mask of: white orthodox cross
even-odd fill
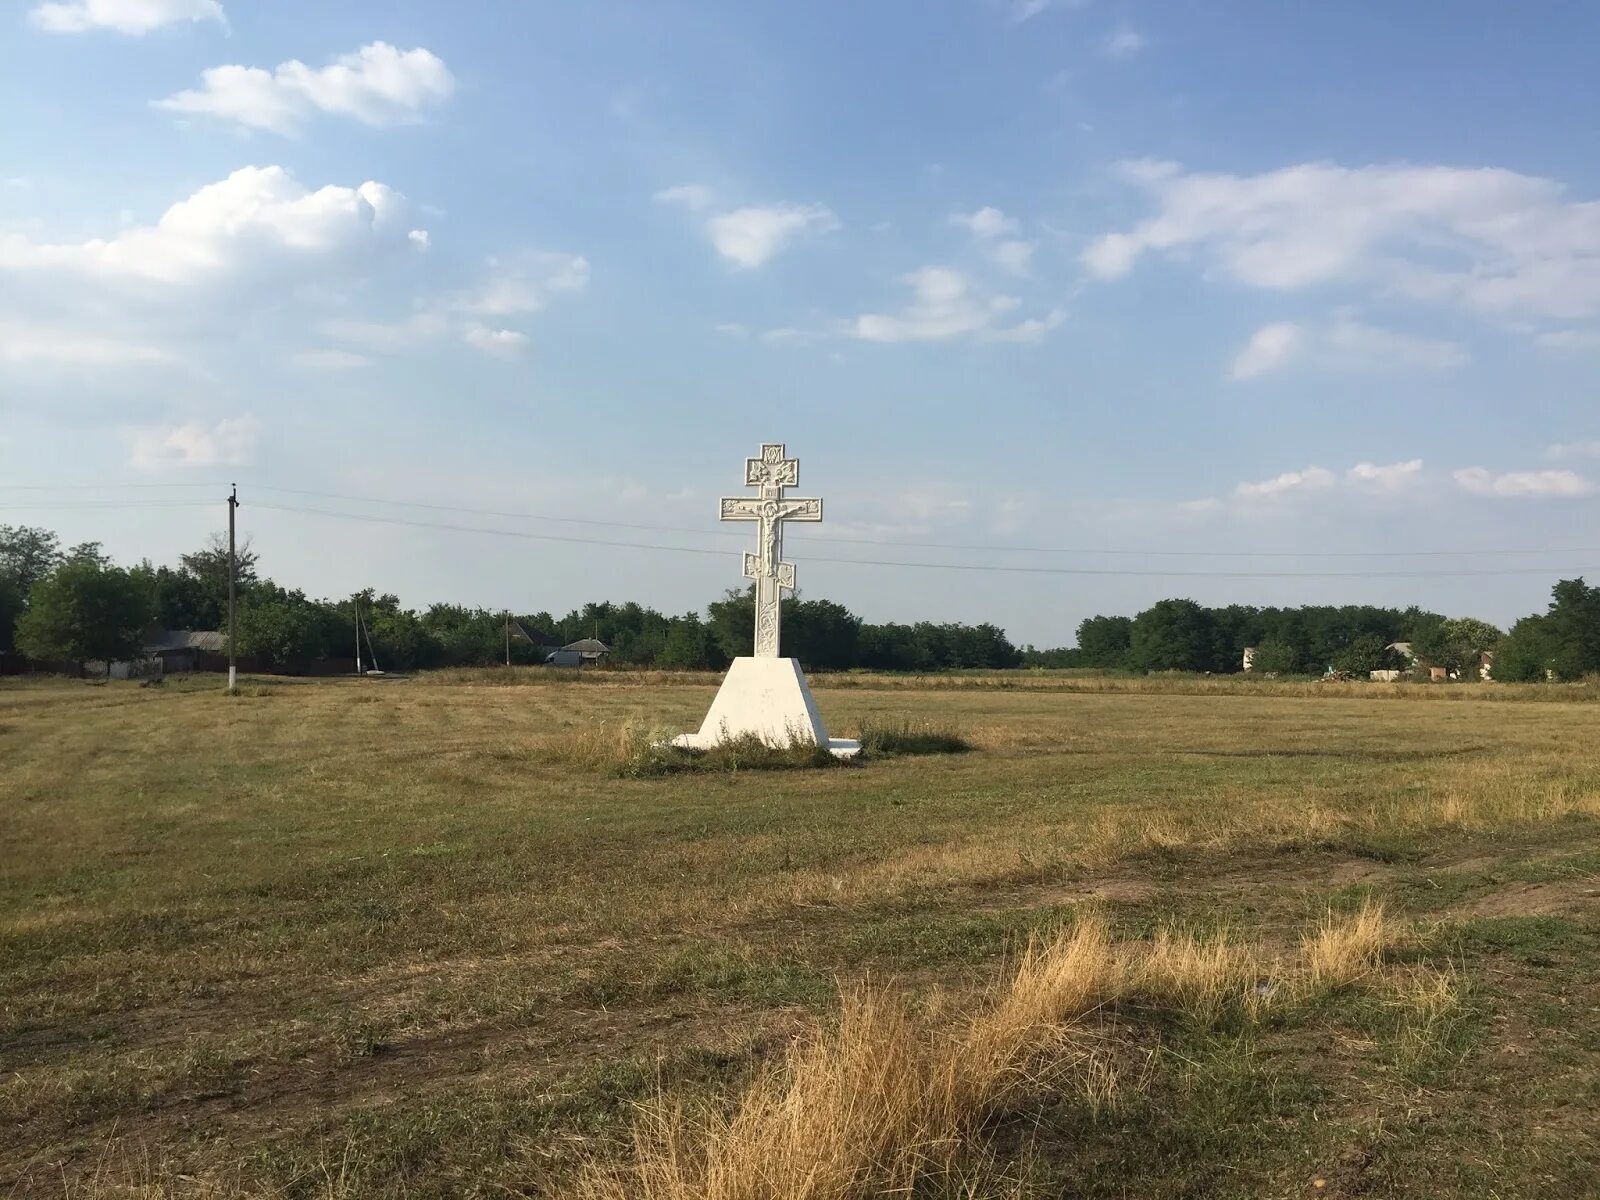
[[[784,444],[762,444],[760,457],[746,459],[746,485],[758,488],[759,496],[722,498],[720,502],[720,520],[758,521],[758,553],[744,553],[744,576],[756,582],[756,610],[754,656],[778,658],[782,590],[795,588],[794,564],[782,561],[782,523],[787,520],[815,522],[822,520],[822,501],[817,498],[783,498],[784,487],[798,486],[798,460],[786,458]]]

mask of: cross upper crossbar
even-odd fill
[[[782,524],[788,520],[815,522],[822,521],[821,498],[784,498],[784,488],[798,485],[798,459],[786,458],[784,444],[762,444],[760,457],[746,459],[746,484],[760,490],[756,497],[727,497],[720,499],[719,520],[758,522],[758,552],[744,554],[744,576],[756,582],[755,656],[778,657],[782,590],[795,588],[795,566],[782,560]]]

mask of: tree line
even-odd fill
[[[1236,605],[1209,608],[1187,599],[1164,599],[1134,616],[1096,615],[1080,622],[1074,647],[1049,650],[1023,649],[1026,665],[1134,671],[1238,672],[1243,669],[1246,648],[1252,649],[1251,670],[1276,674],[1320,674],[1337,670],[1363,679],[1374,670],[1406,670],[1413,661],[1391,646],[1406,642],[1418,661],[1443,668],[1463,678],[1475,678],[1484,653],[1493,654],[1492,678],[1502,681],[1577,680],[1600,672],[1600,588],[1587,586],[1581,578],[1556,583],[1547,613],[1523,618],[1505,632],[1488,622],[1469,617],[1449,617],[1413,606],[1403,609],[1363,605],[1279,607]]]
[[[1332,668],[1362,678],[1375,669],[1405,669],[1410,661],[1388,647],[1404,641],[1421,660],[1471,678],[1483,652],[1493,652],[1495,680],[1579,679],[1600,672],[1600,590],[1578,579],[1557,582],[1547,612],[1519,619],[1506,633],[1484,621],[1421,610],[1371,606],[1207,607],[1187,599],[1163,599],[1134,616],[1096,615],[1079,623],[1075,646],[1056,649],[1017,648],[993,623],[868,623],[833,601],[793,597],[783,600],[783,651],[814,669],[937,670],[1026,666],[1148,671],[1238,672],[1250,646],[1255,672],[1318,675]],[[394,595],[369,589],[345,600],[314,599],[260,575],[257,554],[247,546],[237,555],[238,652],[246,660],[291,672],[354,656],[357,605],[379,664],[392,670],[505,662],[508,618],[557,646],[591,636],[607,643],[617,664],[682,669],[720,669],[753,645],[754,608],[749,589],[731,590],[699,612],[669,615],[636,603],[592,602],[558,617],[548,612],[514,614],[450,604],[407,610]],[[170,566],[117,567],[94,542],[63,549],[55,533],[40,528],[0,526],[0,659],[75,664],[136,658],[152,623],[168,629],[226,630],[229,553],[219,537]],[[543,662],[549,646],[516,639],[509,647],[513,663]]]
[[[538,644],[516,636],[509,643],[512,663],[542,663],[550,647],[592,637],[608,644],[613,664],[682,669],[723,669],[732,657],[750,653],[754,632],[753,597],[748,589],[730,591],[701,612],[668,615],[637,603],[592,602],[558,617],[549,612],[513,613],[441,603],[419,610],[406,609],[396,596],[370,589],[343,600],[314,599],[260,575],[257,554],[246,545],[237,555],[237,650],[242,659],[285,670],[306,670],[318,663],[354,658],[357,607],[365,630],[364,646],[386,670],[503,663],[508,657],[508,626],[535,634]],[[56,535],[42,528],[0,526],[0,656],[21,656],[43,663],[110,662],[138,658],[151,624],[168,629],[227,630],[228,550],[220,537],[171,566],[143,562],[129,569],[116,566],[94,542],[63,550]],[[783,601],[783,650],[813,669],[867,668],[914,671],[1017,667],[1022,655],[997,626],[933,622],[869,624],[836,602],[790,597]]]

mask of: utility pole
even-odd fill
[[[236,513],[238,504],[236,484],[230,484],[231,490],[228,500],[229,514],[228,526],[229,532],[228,624],[228,689],[231,694],[236,688],[237,675],[236,664],[236,596],[237,568],[236,545]]]
[[[505,664],[508,669],[511,665],[510,646],[510,628],[509,609],[505,609]]]

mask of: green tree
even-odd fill
[[[1077,644],[1080,651],[1080,665],[1088,667],[1115,668],[1127,665],[1132,636],[1133,619],[1120,616],[1095,616],[1084,619],[1078,626],[1076,632]]]
[[[26,595],[35,583],[55,568],[62,558],[58,536],[50,531],[35,527],[0,525],[0,578],[10,579]]]
[[[1382,634],[1369,633],[1356,636],[1348,645],[1333,656],[1331,665],[1356,677],[1368,677],[1371,672],[1379,670],[1402,670],[1408,665],[1403,655],[1388,648],[1390,644]]]
[[[711,628],[694,612],[670,620],[664,645],[657,659],[657,665],[671,669],[720,669],[728,664],[728,656],[724,654]]]
[[[88,660],[130,660],[139,654],[153,611],[148,587],[128,572],[86,556],[67,561],[34,584],[28,598],[28,609],[17,622],[16,641],[22,652],[37,660],[65,660],[77,663],[80,673]]]
[[[1550,665],[1559,680],[1573,681],[1600,671],[1600,587],[1589,587],[1581,578],[1559,581],[1552,590],[1552,601],[1545,619],[1545,626],[1550,652]]]
[[[1502,682],[1544,682],[1553,666],[1554,655],[1551,636],[1546,616],[1532,615],[1517,621],[1495,648],[1493,679]]]
[[[269,583],[261,583],[239,602],[237,644],[240,655],[264,659],[279,667],[300,669],[316,660],[347,655],[353,642],[350,624],[330,605],[310,600],[300,591],[285,591]]]
[[[780,653],[800,660],[804,666],[814,669],[847,669],[858,662],[858,642],[862,621],[843,606],[828,600],[807,600],[794,597],[782,602],[780,634],[782,642]]]
[[[28,595],[35,583],[49,573],[61,560],[59,539],[52,531],[34,527],[0,525],[0,657],[16,652],[15,636],[16,624],[26,609]]]
[[[1300,664],[1299,652],[1295,646],[1289,642],[1273,638],[1269,638],[1262,641],[1257,647],[1252,662],[1252,671],[1267,674],[1292,674],[1299,670]]]
[[[1158,602],[1135,618],[1130,632],[1129,663],[1137,670],[1211,671],[1217,668],[1216,625],[1209,610],[1188,599],[1166,599]]]

